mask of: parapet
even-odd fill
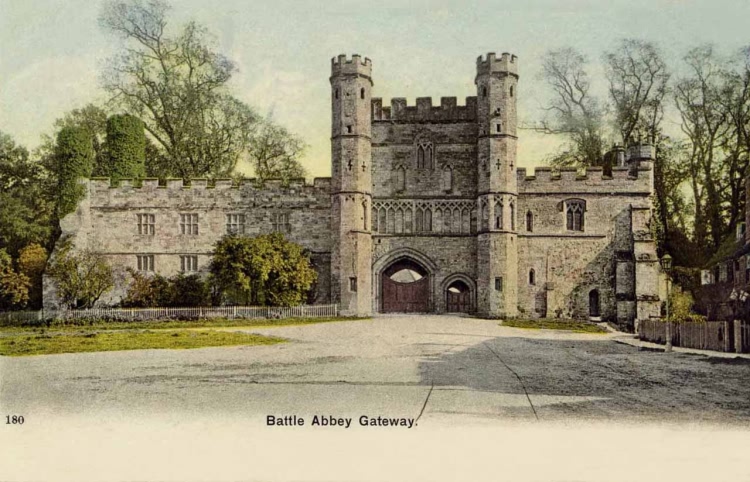
[[[332,76],[345,75],[360,75],[371,79],[372,69],[371,60],[367,58],[362,59],[360,55],[356,54],[352,55],[351,60],[347,60],[347,57],[344,53],[331,59],[331,66]]]
[[[556,170],[549,167],[536,167],[533,175],[529,175],[524,167],[516,170],[519,193],[533,194],[552,193],[571,194],[575,193],[586,194],[611,194],[622,193],[640,195],[648,195],[651,189],[650,184],[650,171],[641,172],[637,177],[632,175],[630,169],[626,167],[613,167],[611,176],[605,175],[602,167],[589,167],[583,170],[574,168],[563,168]]]
[[[231,179],[221,179],[209,180],[204,178],[187,180],[179,179],[166,179],[162,180],[151,178],[135,181],[131,179],[121,179],[115,183],[108,178],[99,177],[89,179],[90,190],[94,194],[99,193],[136,192],[191,191],[195,192],[221,190],[241,190],[248,193],[267,194],[289,194],[330,195],[331,178],[315,178],[312,184],[308,184],[304,178],[291,179],[286,185],[280,179],[270,179],[261,184],[254,179],[246,179],[236,182]]]
[[[517,56],[507,53],[502,53],[501,57],[497,58],[495,53],[493,52],[487,54],[486,58],[480,55],[477,60],[477,75],[486,75],[494,73],[506,73],[518,77],[518,67]]]
[[[627,149],[627,161],[636,160],[653,160],[655,157],[655,150],[653,146],[646,144],[636,144],[630,145]]]
[[[420,97],[416,99],[416,105],[408,106],[406,98],[392,98],[390,107],[383,107],[382,98],[372,98],[372,120],[377,121],[426,122],[441,122],[474,121],[477,117],[477,99],[474,95],[466,98],[465,105],[457,105],[457,97],[440,97],[440,106],[433,106],[433,99],[429,97]]]

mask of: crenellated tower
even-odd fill
[[[477,211],[478,215],[477,256],[477,306],[479,314],[490,317],[513,317],[517,315],[518,293],[518,252],[517,248],[518,210],[518,192],[516,171],[517,133],[517,116],[516,105],[518,74],[517,56],[504,53],[498,58],[494,53],[489,53],[486,58],[478,57],[475,82],[477,89],[477,119],[478,129],[477,152]]]
[[[372,208],[371,145],[371,92],[373,84],[371,76],[371,60],[355,54],[349,61],[344,54],[332,59],[332,72],[330,77],[332,102],[332,183],[331,187],[332,205],[332,235],[334,239],[331,260],[331,287],[333,300],[341,305],[341,314],[349,316],[369,316],[371,312],[372,286],[372,246],[370,213]]]

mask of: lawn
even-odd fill
[[[245,345],[266,345],[284,342],[282,339],[245,333],[209,330],[164,330],[153,331],[85,332],[59,334],[11,335],[0,337],[0,356],[20,356],[71,353],[151,349],[184,349],[209,347]]]
[[[510,319],[502,321],[501,325],[507,327],[531,329],[539,329],[562,330],[583,333],[605,333],[608,331],[593,323],[570,320],[542,319]]]
[[[254,327],[266,327],[300,325],[353,320],[360,320],[364,318],[340,317],[330,318],[297,318],[275,319],[252,319],[240,318],[234,319],[218,318],[191,320],[135,321],[126,322],[98,320],[86,321],[79,321],[77,325],[70,322],[64,324],[60,321],[53,321],[49,327],[44,325],[8,326],[0,326],[0,335],[22,333],[47,333],[66,332],[86,330],[151,330],[185,328]]]

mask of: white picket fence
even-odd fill
[[[123,308],[100,308],[81,310],[63,310],[53,311],[47,310],[10,312],[0,313],[0,326],[24,324],[31,324],[48,320],[57,320],[68,321],[101,319],[112,321],[140,321],[174,319],[188,320],[218,318],[270,319],[338,317],[339,312],[337,303],[329,305],[304,305],[288,307],[248,306],[192,307]]]

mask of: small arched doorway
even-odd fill
[[[592,318],[596,318],[600,317],[600,298],[598,290],[594,289],[589,292],[589,316]]]
[[[446,290],[446,312],[454,312],[468,313],[472,311],[472,300],[470,287],[463,280],[456,280],[451,283]]]
[[[410,259],[406,258],[397,261],[383,271],[381,276],[382,290],[382,312],[390,313],[397,312],[403,313],[430,312],[429,279],[428,273],[421,265]]]

